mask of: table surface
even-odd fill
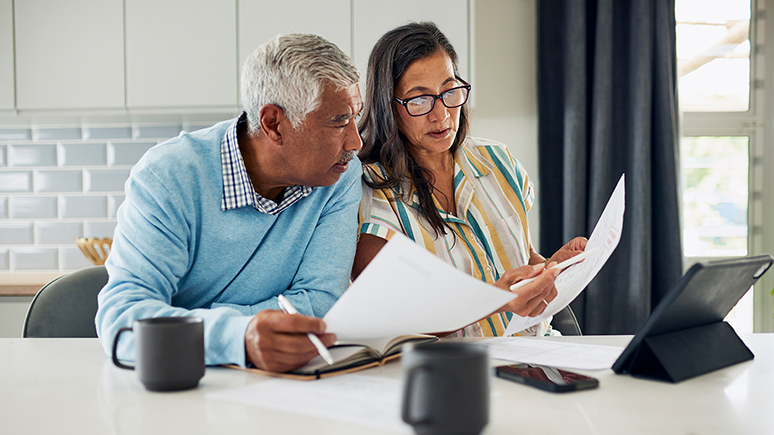
[[[198,389],[172,393],[154,393],[145,391],[133,372],[116,368],[105,355],[96,339],[0,339],[0,432],[11,434],[110,434],[200,433],[335,434],[391,433],[347,423],[276,411],[206,398],[205,394],[249,385],[271,379],[260,375],[219,367],[208,367]],[[599,389],[560,394],[553,394],[493,377],[490,420],[484,434],[674,434],[774,434],[774,334],[753,334],[742,337],[757,357],[753,360],[676,384],[639,379],[609,371],[580,371],[600,379]],[[595,344],[625,345],[631,336],[586,336],[582,337],[552,337],[546,339]],[[401,379],[400,363],[392,362],[382,367],[361,371],[363,375]],[[492,359],[492,366],[505,363]]]

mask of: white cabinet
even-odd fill
[[[350,0],[285,0],[281,2],[269,2],[262,0],[239,0],[239,60],[240,70],[246,59],[255,49],[278,34],[293,33],[310,33],[320,35],[336,45],[344,52],[351,56],[351,7]]]
[[[351,56],[351,7],[350,0],[285,0],[281,2],[271,2],[263,0],[239,0],[239,51],[240,67],[252,51],[259,46],[278,34],[285,33],[312,33],[322,36],[338,46],[341,50]]]
[[[126,26],[127,108],[193,108],[234,107],[237,103],[237,57],[236,0],[125,0]]]
[[[354,0],[354,58],[363,78],[361,83],[365,83],[366,67],[371,50],[380,37],[389,30],[412,21],[433,21],[447,37],[457,52],[459,72],[463,79],[470,81],[469,23],[468,0]]]
[[[12,0],[0,0],[0,110],[7,109],[13,109],[15,104],[14,75],[13,31],[13,14]]]
[[[16,56],[16,96],[18,109],[91,109],[124,107],[123,4],[123,0],[79,0],[57,1],[35,0],[16,0],[14,4]]]
[[[111,109],[147,111],[233,109],[239,105],[239,77],[241,65],[254,49],[279,33],[299,32],[319,34],[337,45],[354,59],[365,82],[367,59],[376,40],[388,30],[410,21],[433,20],[448,37],[458,52],[460,73],[463,79],[471,80],[470,7],[468,0],[233,0],[0,0],[0,110],[48,110]]]

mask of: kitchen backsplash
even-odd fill
[[[150,125],[71,126],[65,127],[38,126],[5,128],[0,125],[0,272],[66,272],[92,266],[75,244],[76,237],[112,237],[116,224],[116,212],[124,199],[124,185],[132,167],[149,148],[166,139],[178,135],[181,130],[194,131],[212,124],[191,124],[182,122]]]

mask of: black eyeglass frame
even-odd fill
[[[463,106],[469,98],[471,87],[472,86],[464,81],[464,80],[457,78],[457,80],[465,84],[461,86],[454,87],[445,91],[439,95],[427,94],[420,95],[403,100],[396,97],[392,97],[404,107],[409,115],[413,117],[417,117],[426,115],[434,110],[436,100],[440,99],[443,105],[448,108],[455,108]],[[430,109],[424,113],[415,115],[410,112],[407,105],[411,100],[423,97],[433,97]],[[443,96],[449,92],[459,89],[465,89],[467,90],[464,101],[458,105],[450,106],[445,103]]]

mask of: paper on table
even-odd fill
[[[491,339],[476,342],[485,345],[489,348],[489,354],[491,358],[531,364],[537,364],[570,369],[589,370],[597,370],[610,369],[625,348],[617,346],[583,344],[531,338],[513,337],[498,337]]]
[[[244,387],[208,393],[205,398],[225,401],[267,409],[360,425],[386,431],[407,434],[413,433],[411,427],[402,421],[400,413],[402,380],[354,374],[323,379],[312,382],[301,382],[285,379],[274,379],[256,383]]]
[[[588,241],[585,250],[589,251],[598,247],[602,248],[588,256],[585,260],[566,269],[556,277],[555,284],[558,294],[539,317],[532,318],[514,315],[511,319],[504,335],[508,336],[530,327],[559,312],[577,297],[591,281],[604,265],[618,244],[622,233],[625,204],[625,175],[622,175],[598,221]]]
[[[457,330],[487,316],[515,298],[516,294],[508,292],[480,281],[453,267],[401,234],[395,234],[323,318],[326,324],[326,332],[335,333],[340,341],[363,338],[391,337],[408,334],[442,332]]]

